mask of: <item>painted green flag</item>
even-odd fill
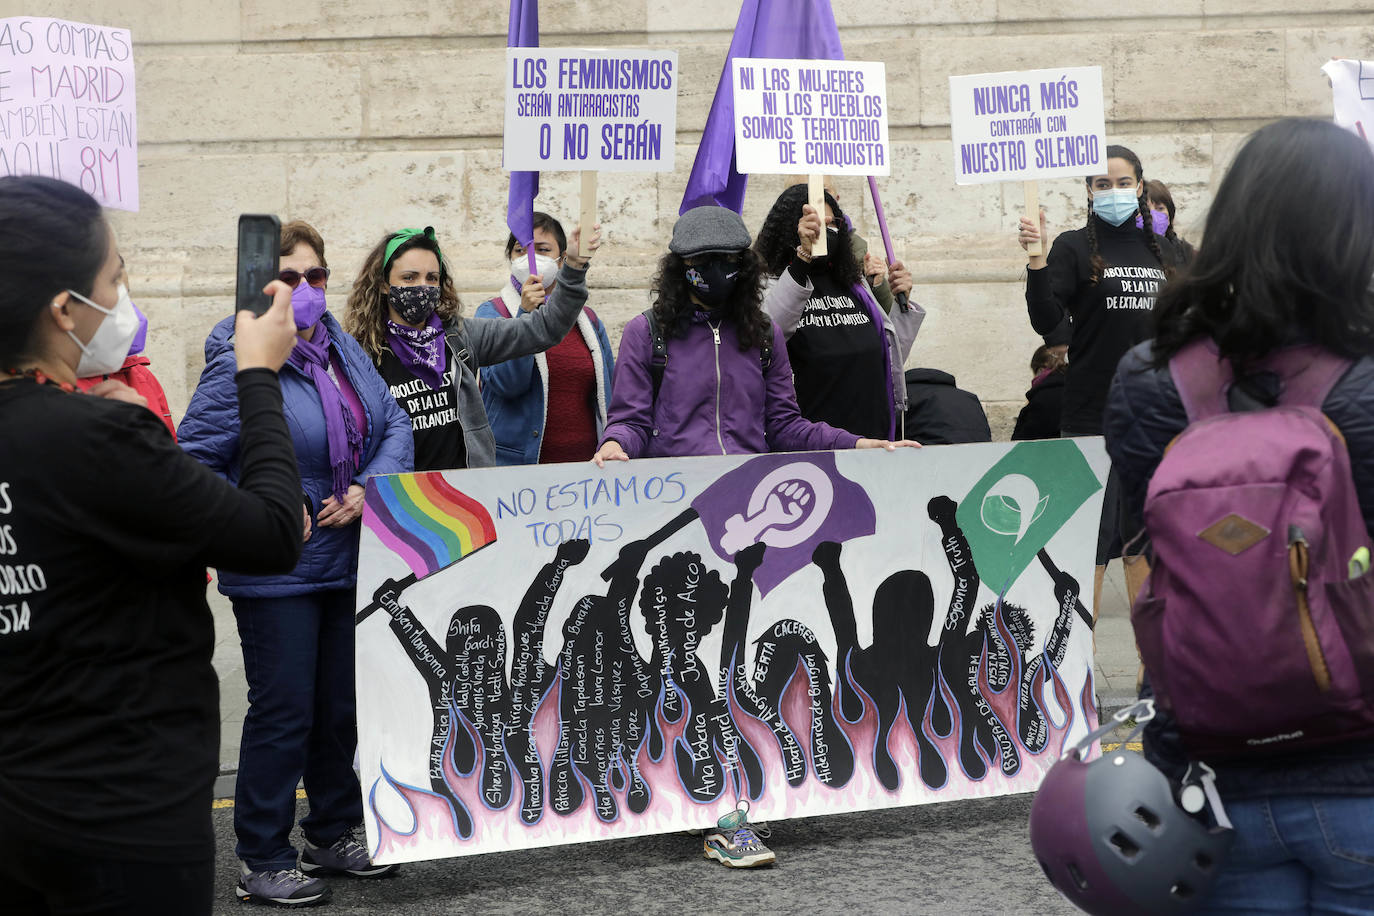
[[[1068,520],[1102,486],[1074,440],[1062,439],[1018,443],[973,486],[959,505],[956,518],[972,549],[974,563],[983,582],[1003,594]],[[1083,549],[1096,550],[1096,525]]]

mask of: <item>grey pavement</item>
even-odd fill
[[[1069,914],[1075,912],[1045,880],[1030,851],[1027,826],[1032,795],[1019,795],[777,822],[768,843],[779,858],[775,867],[733,871],[701,857],[701,838],[680,833],[406,864],[399,875],[383,880],[332,879],[333,900],[323,912],[330,916],[463,914],[742,913],[970,914]],[[215,914],[245,916],[270,911],[240,903],[234,895],[235,867],[230,808],[215,811],[215,826],[220,848],[215,895]]]

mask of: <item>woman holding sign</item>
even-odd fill
[[[573,330],[546,352],[509,360],[485,367],[481,374],[481,396],[494,433],[497,464],[507,465],[582,461],[596,446],[605,423],[610,396],[614,358],[604,325],[590,307],[583,307]],[[511,275],[505,289],[476,309],[476,317],[526,320],[534,314],[519,290],[529,272],[527,253],[511,233],[504,248]],[[557,294],[556,274],[566,259],[567,238],[561,225],[549,213],[533,213],[534,249],[545,285],[546,302]]]
[[[870,282],[883,282],[883,272],[866,279],[853,252],[850,228],[835,198],[826,191],[824,220],[807,202],[808,187],[797,184],[780,194],[764,223],[755,246],[773,280],[764,301],[764,310],[783,332],[795,376],[798,403],[803,416],[873,438],[893,438],[906,406],[905,362],[925,314],[917,304],[895,305],[890,316],[877,303]],[[899,261],[887,269],[886,281],[895,297],[910,294],[911,274]],[[827,233],[827,255],[813,255],[812,250],[822,231]]]
[[[586,270],[600,243],[599,225],[588,240],[586,257],[580,251],[580,229],[574,232],[557,275],[558,296],[548,298],[541,274],[529,275],[521,285],[519,309],[531,313],[527,320],[513,321],[498,317],[461,317],[461,305],[432,227],[399,230],[384,237],[367,257],[349,297],[346,327],[361,342],[389,387],[392,395],[410,417],[414,435],[416,471],[487,467],[497,464],[495,440],[477,383],[478,368],[545,351],[564,339],[577,320],[587,297]]]
[[[1184,262],[1176,244],[1153,231],[1140,158],[1122,145],[1107,146],[1107,173],[1088,177],[1089,211],[1085,226],[1059,234],[1048,253],[1029,256],[1025,295],[1031,323],[1036,332],[1049,335],[1068,315],[1072,325],[1060,423],[1062,436],[1094,436],[1103,434],[1103,413],[1112,376],[1120,359],[1130,348],[1153,335],[1152,312],[1156,297],[1174,268]],[[1096,619],[1107,561],[1124,556],[1119,484],[1113,471],[1105,493],[1097,549],[1093,612]],[[1022,216],[1018,238],[1023,249],[1045,237],[1046,215],[1041,211],[1038,226]],[[1128,591],[1133,598],[1148,569],[1141,557],[1125,562]]]
[[[78,392],[78,373],[92,361],[117,367],[125,358],[137,318],[120,281],[122,269],[113,233],[95,199],[71,184],[35,176],[0,178],[0,414],[7,435],[0,437],[0,875],[0,910],[6,913],[165,914],[210,914],[216,861],[210,802],[219,759],[219,691],[211,660],[215,634],[205,595],[205,566],[256,575],[284,574],[296,564],[303,540],[300,487],[278,374],[295,342],[289,286],[272,282],[273,307],[261,318],[241,311],[227,362],[229,397],[241,419],[236,486],[221,479],[178,449],[162,421],[144,406]]]

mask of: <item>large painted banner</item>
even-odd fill
[[[709,825],[745,799],[756,822],[1032,790],[1065,745],[1095,726],[1090,612],[1094,549],[1107,462],[1099,438],[897,450],[634,461],[598,469],[589,463],[399,475],[369,480],[358,579],[357,666],[359,753],[369,844],[375,860],[386,863],[657,833]]]

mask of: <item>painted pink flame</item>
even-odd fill
[[[1016,777],[1007,777],[998,769],[995,748],[985,776],[973,781],[958,764],[960,724],[952,687],[936,676],[936,689],[955,712],[955,727],[947,738],[934,735],[929,702],[918,722],[946,762],[947,778],[943,786],[931,790],[920,779],[918,746],[903,704],[887,736],[887,746],[901,777],[896,790],[884,788],[872,763],[878,728],[876,704],[846,669],[841,675],[861,699],[863,710],[857,722],[845,721],[833,691],[831,703],[835,724],[853,749],[854,773],[844,785],[827,785],[816,778],[811,743],[811,710],[808,673],[800,659],[781,700],[781,716],[802,748],[808,767],[804,781],[790,787],[778,742],[769,726],[743,709],[730,694],[726,701],[742,738],[757,751],[764,773],[764,794],[750,805],[752,821],[758,821],[1032,791],[1057,758],[1076,723],[1096,727],[1091,671],[1076,697],[1051,665],[1050,679],[1064,722],[1049,721],[1049,741],[1038,755],[1022,746],[1016,726],[1017,690],[1023,664],[1020,649],[1004,632],[1014,667],[1008,688],[996,694],[987,685],[987,649],[979,662],[978,687],[1018,749],[1022,767]],[[691,714],[683,697],[685,714],[675,723],[668,723],[661,694],[653,712],[665,749],[659,761],[649,759],[648,736],[633,758],[653,795],[646,811],[635,815],[626,805],[629,783],[614,793],[619,810],[616,821],[604,824],[596,815],[589,786],[580,809],[564,816],[549,807],[548,774],[558,740],[561,684],[556,681],[537,709],[534,719],[535,742],[545,769],[544,814],[538,823],[528,826],[520,819],[522,783],[512,785],[512,802],[499,812],[488,809],[481,800],[482,745],[469,724],[459,716],[478,748],[477,767],[466,777],[445,766],[445,780],[473,817],[474,833],[467,839],[456,836],[450,802],[432,792],[396,781],[385,772],[369,793],[369,806],[375,822],[374,861],[387,863],[661,833],[706,826],[736,805],[731,784],[718,800],[703,804],[691,799],[678,778],[672,748],[687,726]],[[399,795],[412,812],[414,827],[407,832],[393,828],[379,813],[376,794],[383,783]],[[1043,699],[1043,677],[1031,687],[1038,702]]]

